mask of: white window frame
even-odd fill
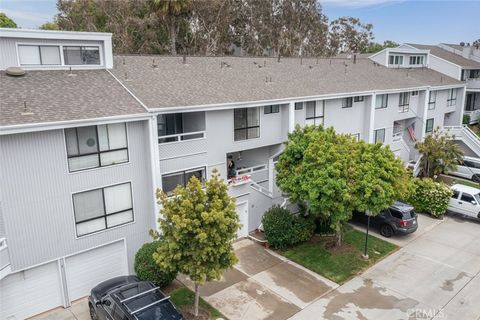
[[[436,106],[437,91],[430,91],[429,94],[428,106],[428,110],[434,110]],[[432,99],[433,96],[433,101]]]
[[[403,55],[399,55],[391,54],[389,56],[389,65],[403,65],[403,60],[404,56]],[[391,60],[393,61],[390,61]]]
[[[63,42],[57,43],[47,43],[33,42],[29,43],[20,41],[15,43],[16,49],[16,55],[17,65],[27,68],[44,69],[48,69],[63,68],[61,69],[69,68],[73,68],[94,69],[103,68],[105,65],[103,45],[98,43],[93,43],[89,42],[77,44]],[[20,62],[19,50],[19,46],[24,46],[58,46],[60,51],[60,55],[61,65],[22,65]],[[98,47],[99,49],[100,64],[96,64],[66,65],[64,60],[63,47],[72,47],[70,46],[91,47]]]
[[[94,235],[130,225],[136,222],[135,208],[134,189],[132,181],[129,180],[93,188],[72,192],[70,197],[71,201],[72,210],[73,230],[75,235],[75,239],[82,239],[86,237]],[[78,236],[77,233],[77,225],[75,212],[75,208],[73,199],[73,195],[82,193],[101,189],[103,194],[103,189],[120,185],[126,184],[128,183],[130,184],[130,188],[132,205],[131,207],[133,220],[125,223],[108,228],[103,229],[99,230],[86,234]],[[105,199],[103,199],[103,204],[105,207]],[[106,217],[105,213],[102,217]]]

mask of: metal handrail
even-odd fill
[[[252,188],[261,193],[270,198],[273,198],[273,192],[269,191],[268,188],[265,188],[256,183],[257,182],[251,181],[251,188]]]

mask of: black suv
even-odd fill
[[[92,320],[158,320],[168,319],[170,320],[184,319],[169,299],[156,287],[151,282],[141,281],[135,276],[121,276],[103,282],[92,289],[88,299],[90,314]]]
[[[379,215],[370,217],[370,225],[374,227],[378,227],[381,234],[386,237],[390,237],[395,234],[407,234],[415,232],[418,227],[417,216],[412,206],[408,204],[398,201],[397,201],[390,207],[382,211]],[[352,220],[367,224],[368,216],[362,212],[355,212],[353,215]]]

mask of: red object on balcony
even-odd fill
[[[412,141],[414,142],[418,141],[417,140],[415,136],[415,133],[413,127],[409,126],[408,129],[409,134]]]

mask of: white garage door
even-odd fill
[[[68,291],[68,296],[71,302],[82,297],[89,295],[91,289],[99,283],[114,277],[128,274],[127,259],[123,240],[115,243],[94,249],[72,256],[66,258],[66,275]]]
[[[63,305],[62,298],[61,284],[58,269],[58,263],[57,261],[9,275],[0,281],[0,319],[12,320],[23,319],[56,307]]]
[[[240,224],[242,225],[240,229],[238,230],[237,235],[238,238],[243,237],[247,237],[248,235],[248,216],[249,218],[248,209],[248,201],[243,201],[245,202],[237,203],[236,208],[236,210],[240,218]]]

